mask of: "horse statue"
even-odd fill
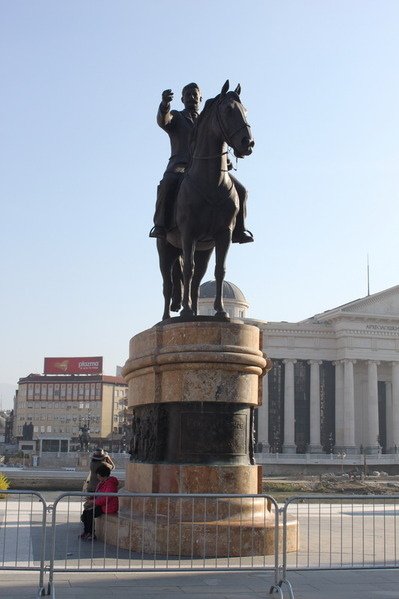
[[[214,304],[215,316],[221,318],[228,316],[224,309],[222,288],[226,270],[225,263],[239,207],[238,195],[228,171],[227,154],[227,146],[232,148],[237,159],[251,154],[254,144],[250,126],[246,120],[245,109],[240,100],[241,88],[239,84],[234,91],[229,91],[229,80],[223,86],[220,94],[206,102],[203,110],[197,120],[194,133],[191,160],[178,192],[175,209],[176,227],[168,231],[166,240],[162,239],[157,240],[160,268],[163,279],[164,309],[163,320],[170,318],[170,309],[177,312],[181,307],[180,316],[187,318],[196,316],[199,286],[206,271],[211,254],[214,247],[216,260],[215,267],[216,295]]]

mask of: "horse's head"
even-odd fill
[[[217,116],[220,128],[225,141],[233,150],[236,157],[241,158],[250,155],[255,144],[252,135],[250,126],[246,119],[246,111],[240,100],[241,88],[239,84],[234,91],[229,91],[229,82],[228,79],[222,88],[217,104]]]

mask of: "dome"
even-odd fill
[[[224,280],[223,285],[223,298],[227,300],[235,300],[239,302],[248,303],[243,293],[237,286],[230,282]],[[205,298],[214,299],[216,294],[216,281],[208,281],[202,284],[199,289],[199,298]]]

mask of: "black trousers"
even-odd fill
[[[89,509],[85,508],[81,515],[81,520],[84,526],[84,534],[88,533],[92,534],[93,528],[94,519],[100,516],[104,513],[101,506],[95,506],[94,509]]]
[[[159,184],[157,190],[157,198],[154,219],[154,224],[167,229],[172,227],[174,219],[174,215],[173,213],[175,202],[180,185],[184,177],[184,172],[166,172]]]

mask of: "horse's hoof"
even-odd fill
[[[220,318],[226,318],[228,317],[228,313],[226,311],[222,310],[220,311],[216,311],[215,315],[213,316]]]
[[[180,312],[180,316],[183,317],[189,318],[194,316],[194,313],[192,309],[187,308],[183,308]]]

